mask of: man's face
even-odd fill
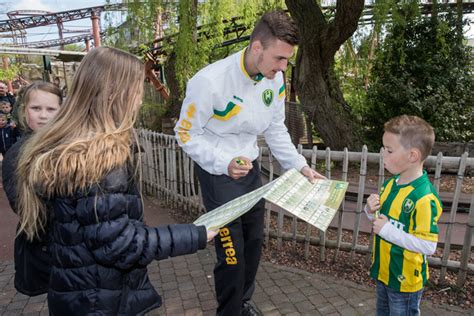
[[[6,114],[9,114],[11,112],[12,108],[10,103],[2,103],[1,106],[1,111]]]
[[[1,83],[0,84],[0,95],[2,95],[2,96],[7,94],[8,90],[7,86],[5,84]]]
[[[265,49],[259,40],[255,42],[257,53],[257,57],[256,68],[265,78],[270,79],[274,79],[277,72],[286,70],[288,65],[288,61],[294,53],[294,46],[291,45],[283,41],[276,39],[277,40],[270,41]]]

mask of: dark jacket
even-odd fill
[[[13,108],[15,104],[15,98],[12,94],[8,93],[6,95],[0,96],[0,101],[5,101],[10,103],[12,107]]]
[[[25,140],[25,138],[21,139],[12,146],[9,151],[5,156],[2,163],[2,175],[3,187],[9,201],[11,207],[17,214],[15,203],[16,205],[16,171],[20,150]]]
[[[50,270],[50,255],[48,249],[48,233],[42,233],[40,237],[32,241],[28,241],[24,233],[20,233],[15,239],[14,244],[14,265],[15,269],[14,284],[17,291],[26,295],[34,296],[46,293],[48,289]],[[5,156],[2,165],[2,174],[3,186],[13,212],[17,213],[16,206],[16,195],[17,191],[16,186],[17,181],[16,171],[20,150],[26,138],[22,138],[11,147]]]
[[[0,153],[5,154],[16,141],[18,136],[19,136],[16,128],[13,127],[9,125],[6,126],[0,129]]]
[[[115,170],[108,174],[100,184],[92,186],[87,192],[79,192],[73,196],[52,198],[48,202],[51,211],[49,225],[51,240],[52,267],[48,295],[49,315],[141,315],[161,305],[161,299],[149,281],[146,267],[152,260],[193,253],[206,246],[206,231],[204,227],[191,224],[168,225],[156,228],[144,225],[141,197],[130,179],[130,173],[126,168]]]

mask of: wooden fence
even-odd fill
[[[377,168],[377,185],[371,189],[378,192],[385,178],[382,153],[369,153],[366,146],[359,152],[320,150],[315,147],[310,151],[299,146],[298,151],[306,157],[311,167],[320,171],[325,169],[325,175],[329,178],[338,170],[338,180],[348,181],[349,165],[356,163],[360,170],[357,184],[352,198],[356,200],[355,209],[349,210],[347,206],[351,197],[348,193],[337,214],[337,233],[334,239],[329,238],[327,234],[320,230],[316,237],[313,233],[316,229],[284,211],[267,203],[267,209],[265,221],[265,238],[277,238],[277,247],[281,247],[282,240],[292,240],[304,244],[305,256],[308,256],[310,245],[320,246],[320,261],[327,260],[325,248],[335,248],[335,260],[340,250],[350,252],[350,260],[352,261],[355,253],[366,254],[369,262],[371,253],[373,238],[368,238],[369,245],[359,243],[361,219],[366,196],[369,189],[366,183],[368,164]],[[186,209],[196,218],[205,211],[200,198],[199,186],[194,173],[194,163],[179,147],[173,136],[140,129],[139,138],[145,153],[142,157],[143,185],[145,193],[158,197],[167,203],[170,207]],[[461,195],[461,190],[466,174],[474,174],[474,158],[468,158],[467,152],[460,157],[444,157],[441,153],[436,156],[429,156],[424,166],[434,172],[433,184],[439,192],[442,177],[447,177],[446,172],[455,173],[454,192],[450,193],[452,200],[450,208],[444,207],[444,213],[449,212],[449,220],[443,223],[446,227],[444,235],[444,242],[437,245],[443,248],[442,258],[428,257],[429,266],[440,268],[440,282],[445,283],[447,270],[457,272],[457,286],[464,286],[467,274],[474,275],[474,265],[471,261],[474,223],[474,194],[463,194],[468,197],[468,202],[463,202],[464,207],[468,208],[467,222],[463,223],[455,222]],[[275,161],[268,148],[261,146],[259,158],[262,174],[271,181],[280,174],[279,164]],[[461,246],[461,261],[449,260],[452,244],[453,229],[465,228],[464,241]],[[353,227],[344,231],[351,233],[351,242],[342,241],[344,221],[352,215]],[[292,225],[283,225],[289,221]],[[335,169],[336,164],[341,169]],[[302,232],[301,225],[305,226]]]

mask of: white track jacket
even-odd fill
[[[307,164],[306,159],[296,151],[284,124],[285,114],[285,86],[281,71],[271,80],[259,76],[251,79],[244,67],[244,50],[207,66],[198,72],[187,84],[186,96],[183,103],[180,116],[175,128],[176,137],[180,146],[198,165],[211,174],[217,175],[228,174],[228,165],[234,157],[244,156],[253,161],[258,157],[257,135],[263,135],[273,154],[285,169],[294,168],[299,170]]]

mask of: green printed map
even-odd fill
[[[335,215],[343,199],[348,186],[347,182],[331,180],[316,180],[315,183],[311,183],[299,172],[295,169],[291,169],[275,180],[258,189],[233,200],[199,217],[194,223],[197,225],[205,225],[208,230],[216,230],[231,222],[247,212],[262,198],[284,209],[290,213],[307,222],[321,230],[325,231]]]

